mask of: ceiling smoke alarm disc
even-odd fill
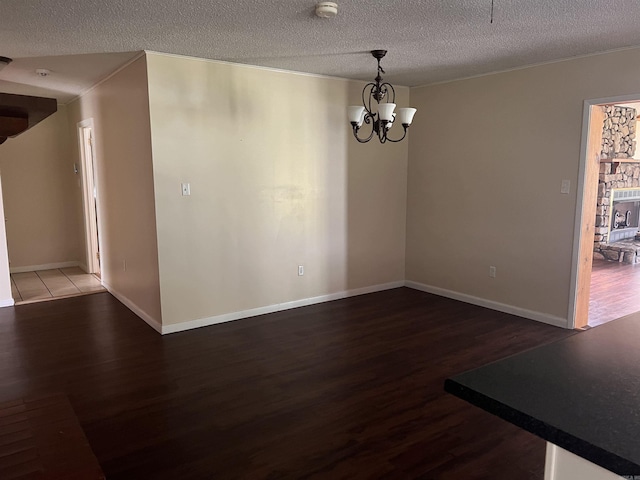
[[[325,18],[332,18],[337,15],[338,9],[337,3],[331,2],[320,2],[316,4],[315,13],[318,17]]]

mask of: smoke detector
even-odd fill
[[[1,70],[12,62],[12,59],[7,57],[0,56],[0,70]]]
[[[36,74],[41,77],[46,77],[50,75],[51,73],[51,71],[47,69],[40,68],[35,70]]]
[[[316,4],[315,11],[316,16],[323,18],[332,18],[336,16],[338,12],[337,3],[331,2],[320,2]]]

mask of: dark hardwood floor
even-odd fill
[[[640,265],[623,264],[604,260],[593,260],[590,288],[589,316],[588,325],[594,327],[636,312],[640,312]]]
[[[26,401],[21,399],[0,404],[0,480],[105,480],[104,476],[67,398],[63,393],[33,397]]]
[[[161,337],[108,293],[0,309],[0,401],[58,392],[66,394],[108,479],[336,479],[340,478],[503,479],[543,479],[544,441],[442,391],[445,377],[576,333],[405,288],[400,288]]]

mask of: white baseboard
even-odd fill
[[[37,265],[24,266],[20,267],[10,267],[10,273],[20,273],[36,271],[43,270],[48,270],[62,268],[76,267],[80,266],[80,262],[76,261],[71,261],[67,262],[62,262],[45,264]]]
[[[345,298],[397,288],[404,286],[429,293],[502,312],[522,317],[563,328],[569,328],[567,319],[539,312],[497,302],[457,292],[412,281],[399,281],[376,285],[298,300],[219,315],[164,326],[158,321],[141,309],[133,302],[103,280],[103,284],[110,293],[142,319],[155,330],[164,335],[252,317]]]
[[[405,281],[399,281],[382,284],[345,291],[277,304],[241,311],[204,318],[170,325],[161,326],[161,334],[169,334],[212,325],[246,318],[271,313],[330,301],[350,297],[401,287],[405,285]]]
[[[102,283],[109,293],[111,294],[128,308],[143,320],[150,326],[159,333],[163,334],[161,323],[146,312],[140,308],[132,301],[124,295],[119,292],[110,285],[103,280]]]
[[[0,308],[14,306],[15,302],[16,301],[12,298],[8,298],[10,299],[4,299],[0,300]]]
[[[453,291],[412,281],[406,281],[405,286],[418,290],[449,298],[471,304],[530,319],[563,328],[570,328],[568,319],[559,317],[552,315],[530,310],[477,297]]]

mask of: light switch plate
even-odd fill
[[[190,196],[190,184],[188,183],[183,183],[181,184],[182,190],[182,196]]]

